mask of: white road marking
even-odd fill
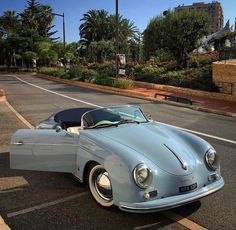
[[[232,144],[236,144],[236,141],[223,138],[219,137],[204,133],[196,131],[191,130],[176,126],[160,122],[157,122],[174,128],[180,129],[184,131],[190,132],[195,134],[207,137],[218,140],[225,142],[231,143]]]
[[[24,83],[40,89],[48,92],[62,97],[67,98],[71,100],[83,103],[89,105],[99,108],[101,108],[103,107],[92,103],[81,100],[71,97],[67,96],[63,94],[52,91],[36,85],[28,82],[18,77],[13,76],[14,75],[10,75],[8,76],[12,76],[18,79],[20,81]],[[236,141],[227,139],[212,135],[196,131],[172,125],[166,123],[158,122],[164,124],[168,126],[176,128],[193,133],[199,135],[207,137],[218,140],[229,143],[234,144],[236,144]]]
[[[9,218],[24,214],[38,210],[48,207],[65,202],[70,200],[84,196],[90,194],[87,192],[83,192],[78,194],[77,194],[60,199],[59,199],[49,202],[34,206],[18,211],[10,213],[7,214],[8,219]]]
[[[32,129],[35,127],[29,122],[20,114],[13,108],[7,100],[5,100],[5,103],[9,108],[17,117],[20,121],[24,123],[25,125],[31,129]]]
[[[158,223],[149,224],[141,226],[138,226],[133,229],[135,230],[140,230],[153,227],[158,225],[162,223],[160,222],[156,222]]]
[[[194,222],[173,212],[171,211],[166,211],[161,214],[163,215],[170,219],[187,228],[187,229],[194,230],[207,230],[207,228],[205,228]]]
[[[25,189],[21,188],[15,188],[17,189],[12,189],[0,191],[0,194],[12,193],[13,192],[22,191]]]
[[[56,95],[69,99],[75,101],[80,102],[84,104],[90,105],[98,108],[102,108],[102,106],[94,105],[96,104],[90,103],[85,101],[70,97],[71,96],[67,96],[63,94],[55,92],[51,90],[46,89],[42,87],[36,85],[23,80],[21,78],[13,76],[14,77],[18,79],[20,81],[24,83],[40,89]]]

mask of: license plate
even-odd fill
[[[187,192],[191,191],[197,188],[197,183],[194,183],[194,184],[186,186],[180,187],[179,188],[180,193]]]

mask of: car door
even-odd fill
[[[70,134],[62,130],[61,132],[56,132],[56,130],[50,129],[33,129],[31,130],[18,130],[13,136],[11,141],[10,152],[10,164],[11,168],[18,169],[32,170],[45,171],[64,172],[68,172],[73,173],[76,168],[76,163],[79,135],[75,134]]]

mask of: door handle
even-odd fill
[[[23,145],[25,143],[23,141],[19,141],[13,144],[17,145]]]

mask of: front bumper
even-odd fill
[[[221,177],[220,179],[202,188],[190,193],[179,195],[168,197],[162,199],[158,199],[144,202],[136,203],[132,203],[120,202],[119,207],[122,210],[129,212],[137,212],[135,213],[142,212],[152,212],[159,211],[167,209],[169,209],[189,203],[198,200],[203,197],[207,196],[221,189],[224,185],[224,179]]]

